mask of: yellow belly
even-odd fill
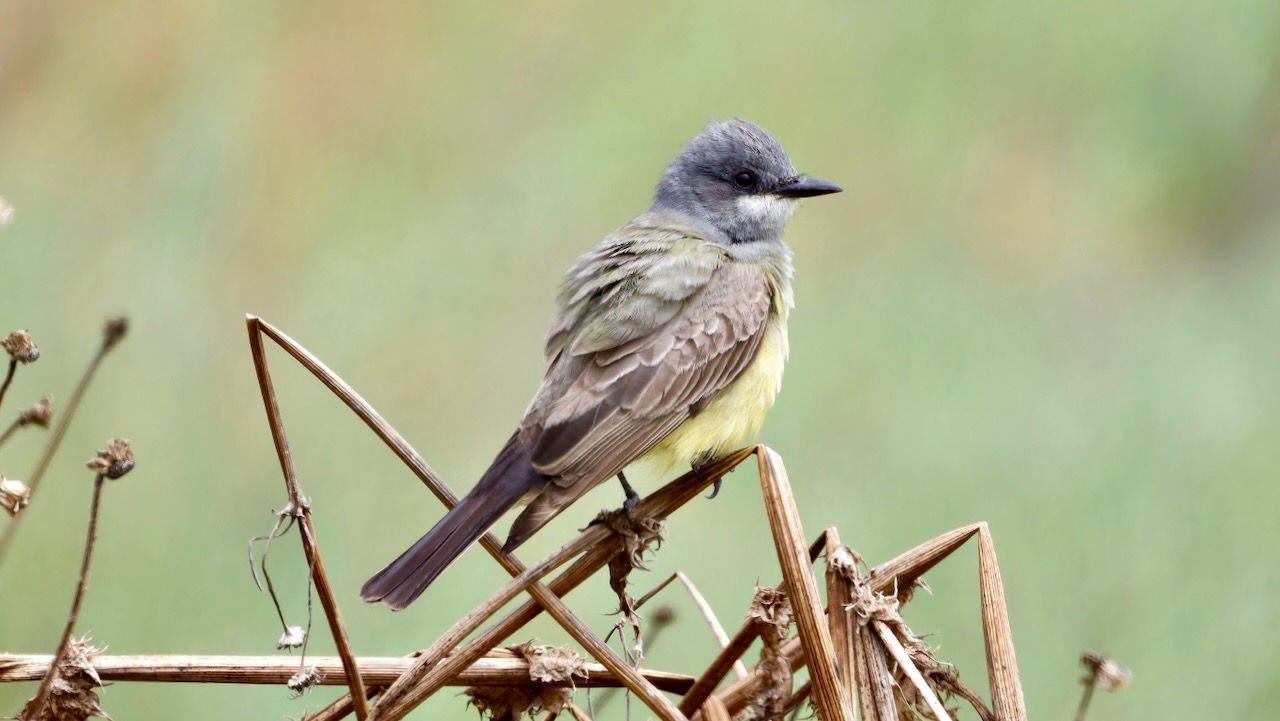
[[[755,436],[759,431],[780,387],[784,366],[788,353],[788,343],[785,319],[776,312],[770,319],[755,359],[737,380],[712,398],[697,415],[686,421],[640,459],[651,463],[658,473],[665,473],[676,467],[718,458],[742,446],[747,439]]]

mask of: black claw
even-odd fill
[[[713,481],[712,492],[704,498],[711,499],[715,499],[720,491],[721,486],[722,478],[718,477]]]

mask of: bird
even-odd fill
[[[577,260],[566,273],[545,343],[547,370],[520,423],[473,489],[420,539],[361,586],[361,599],[399,610],[408,606],[459,556],[513,506],[527,504],[513,522],[502,551],[512,551],[586,492],[614,476],[621,480],[630,510],[638,499],[623,470],[640,459],[666,470],[685,463],[696,470],[732,451],[758,432],[779,388],[788,351],[787,318],[793,305],[791,252],[781,236],[800,199],[840,192],[839,185],[798,173],[774,135],[748,120],[711,121],[664,170],[648,210],[622,226]]]

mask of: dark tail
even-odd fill
[[[473,490],[420,539],[386,567],[368,580],[361,589],[361,598],[368,602],[379,601],[394,610],[401,610],[414,601],[458,556],[483,535],[496,520],[530,491],[545,483],[545,478],[532,468],[529,451],[521,447],[514,434]]]

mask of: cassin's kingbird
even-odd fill
[[[363,585],[361,597],[400,610],[410,603],[455,559],[511,507],[522,501],[529,504],[513,523],[503,550],[510,552],[584,493],[612,476],[620,476],[631,503],[636,499],[621,471],[641,457],[665,468],[687,463],[696,468],[735,449],[758,430],[778,391],[788,348],[786,320],[792,304],[790,251],[780,236],[799,199],[841,191],[840,186],[798,174],[782,147],[768,132],[748,121],[711,122],[666,169],[649,210],[619,229],[579,259],[567,273],[544,350],[549,368],[521,423],[474,489],[408,550]]]

